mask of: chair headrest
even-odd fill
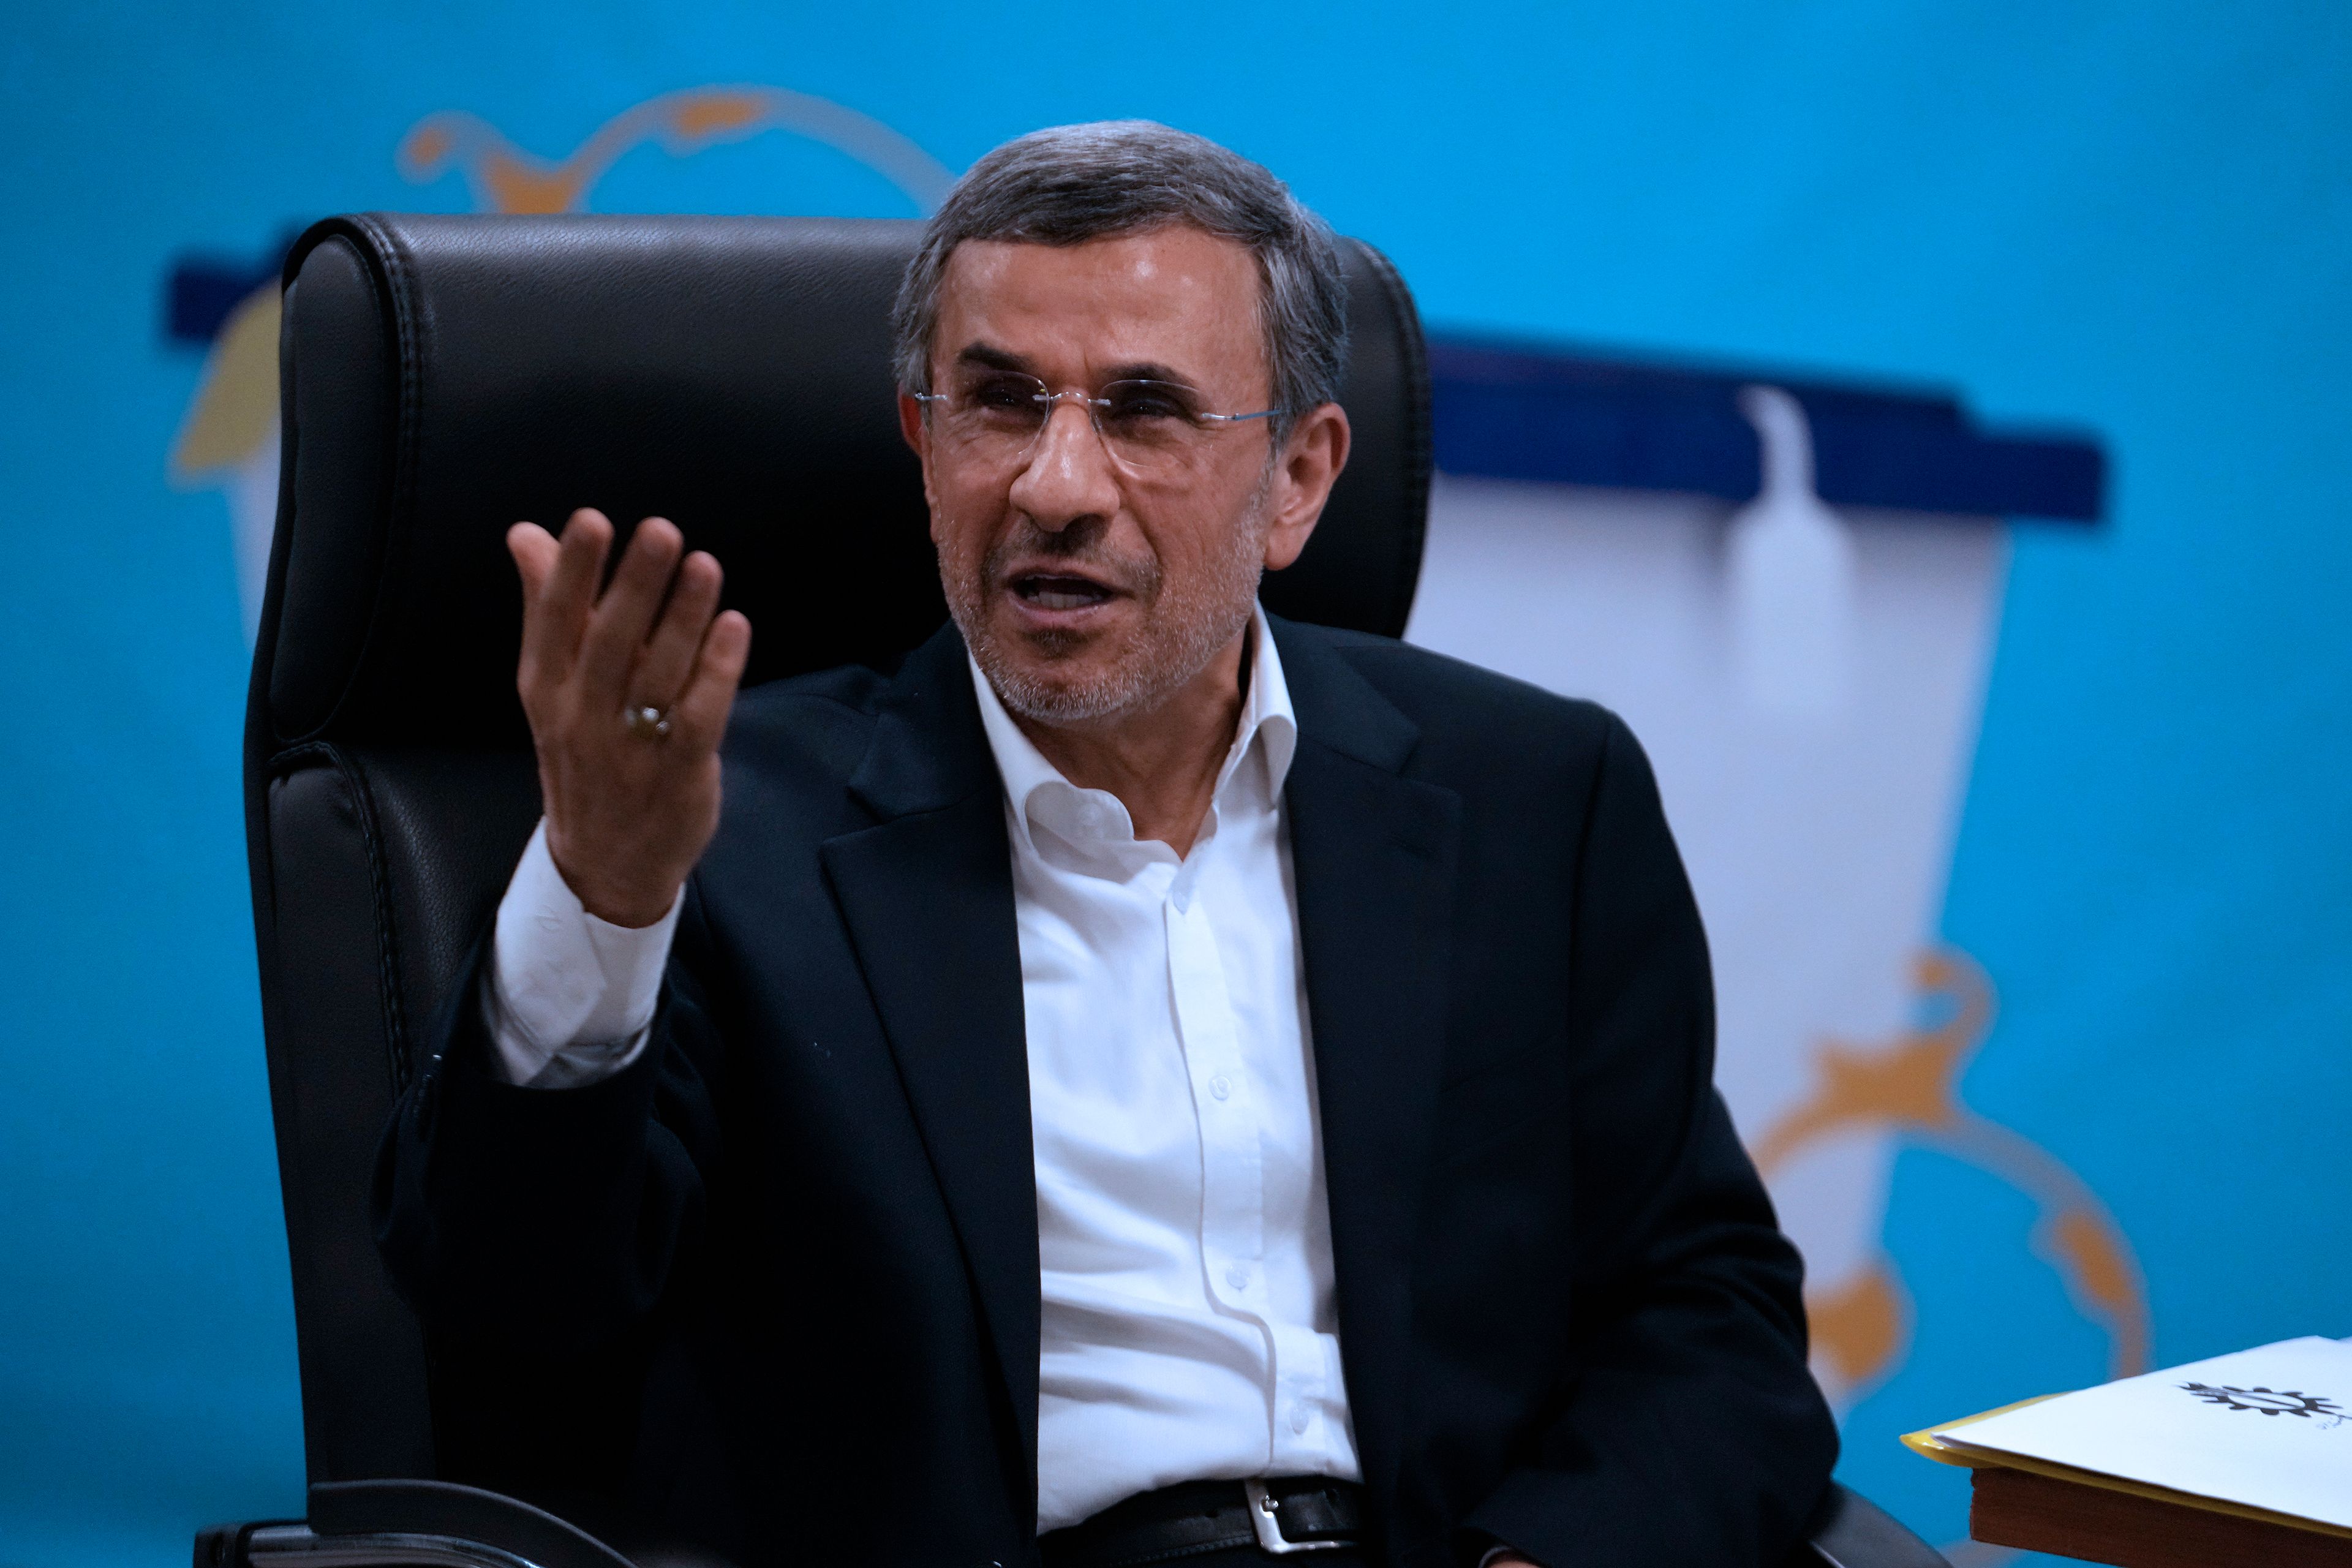
[[[315,225],[289,254],[281,356],[286,462],[255,683],[257,739],[272,747],[319,739],[407,744],[509,745],[527,737],[513,686],[520,604],[502,536],[518,518],[557,526],[575,507],[597,506],[622,525],[664,514],[727,568],[727,596],[756,626],[749,683],[852,661],[886,667],[945,619],[917,465],[898,436],[889,360],[888,308],[919,230],[913,221],[604,216],[435,216],[359,215]],[[1343,398],[1356,435],[1353,455],[1306,555],[1264,588],[1277,614],[1393,636],[1402,632],[1420,565],[1429,472],[1427,381],[1414,306],[1391,266],[1370,247],[1348,240],[1352,363]]]

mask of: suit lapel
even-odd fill
[[[1360,1464],[1376,1495],[1387,1495],[1405,1443],[1412,1334],[1410,1265],[1442,1061],[1460,804],[1453,792],[1401,774],[1419,731],[1311,629],[1274,622],[1299,728],[1299,746],[1286,786],[1330,1211],[1341,1344]]]
[[[1039,1257],[1020,958],[1001,782],[986,743],[960,639],[950,626],[908,658],[851,787],[880,820],[877,826],[826,840],[820,856],[961,1244],[1021,1441],[1024,1506],[1034,1504],[1040,1314]]]

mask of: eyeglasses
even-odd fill
[[[1145,379],[1113,380],[1093,395],[1076,390],[1054,393],[1038,378],[1017,372],[991,372],[949,393],[912,395],[940,415],[947,437],[983,459],[1006,460],[1025,457],[1049,423],[1057,405],[1067,400],[1084,408],[1108,452],[1123,468],[1146,477],[1183,469],[1202,454],[1220,432],[1238,424],[1276,417],[1282,409],[1231,414],[1202,410],[1195,389],[1176,383]]]

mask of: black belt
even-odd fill
[[[1136,1568],[1252,1544],[1277,1554],[1332,1549],[1359,1543],[1365,1536],[1360,1486],[1319,1476],[1261,1479],[1189,1482],[1129,1498],[1075,1525],[1046,1533],[1037,1542],[1045,1568]]]

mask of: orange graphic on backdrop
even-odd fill
[[[624,153],[652,142],[677,157],[779,128],[835,146],[889,179],[926,214],[938,204],[953,176],[915,143],[877,121],[829,100],[773,87],[703,87],[666,94],[633,107],[606,121],[569,155],[554,162],[523,151],[481,118],[463,111],[438,112],[415,125],[398,149],[401,169],[412,181],[432,181],[454,163],[467,175],[480,210],[513,214],[551,214],[581,210],[593,186]]]
[[[466,174],[481,210],[513,214],[551,214],[583,209],[596,181],[626,152],[652,141],[677,157],[774,129],[794,132],[835,147],[890,180],[925,214],[933,209],[952,181],[952,174],[914,142],[877,121],[824,99],[768,86],[712,86],[669,93],[643,102],[610,119],[566,158],[551,162],[518,148],[491,124],[464,110],[436,113],[416,123],[404,139],[396,153],[401,171],[415,182],[435,180],[454,164]],[[276,435],[278,288],[274,279],[240,305],[218,341],[171,456],[172,477],[183,486],[202,483],[251,461]]]
[[[413,127],[396,150],[400,169],[411,181],[430,182],[455,167],[467,177],[478,209],[492,213],[550,214],[583,210],[596,184],[623,154],[649,142],[679,157],[774,130],[831,145],[888,180],[924,215],[937,207],[953,175],[915,142],[877,121],[830,100],[781,88],[752,85],[696,88],[658,96],[611,118],[569,155],[551,161],[520,149],[487,121],[461,110],[432,114]],[[274,469],[278,427],[278,343],[281,300],[274,278],[240,303],[217,338],[169,458],[174,484],[230,489],[246,559],[265,562],[274,515]]]
[[[1993,1014],[1992,988],[1979,968],[1956,950],[1921,956],[1916,978],[1921,994],[1941,1009],[1940,1020],[1911,1031],[1891,1047],[1865,1049],[1827,1041],[1817,1051],[1818,1083],[1811,1096],[1765,1132],[1752,1150],[1759,1167],[1768,1178],[1811,1144],[1847,1131],[1891,1131],[1996,1176],[2036,1201],[2035,1246],[2057,1268],[2078,1309],[2105,1330],[2110,1343],[2110,1377],[2147,1371],[2151,1350],[2145,1286],[2130,1246],[2108,1209],[2073,1171],[2029,1139],[1969,1110],[1959,1098],[1958,1075],[1989,1030]],[[1872,1382],[1892,1370],[1908,1340],[1909,1298],[1890,1260],[1832,1293],[1808,1293],[1807,1315],[1821,1352],[1851,1385]]]

